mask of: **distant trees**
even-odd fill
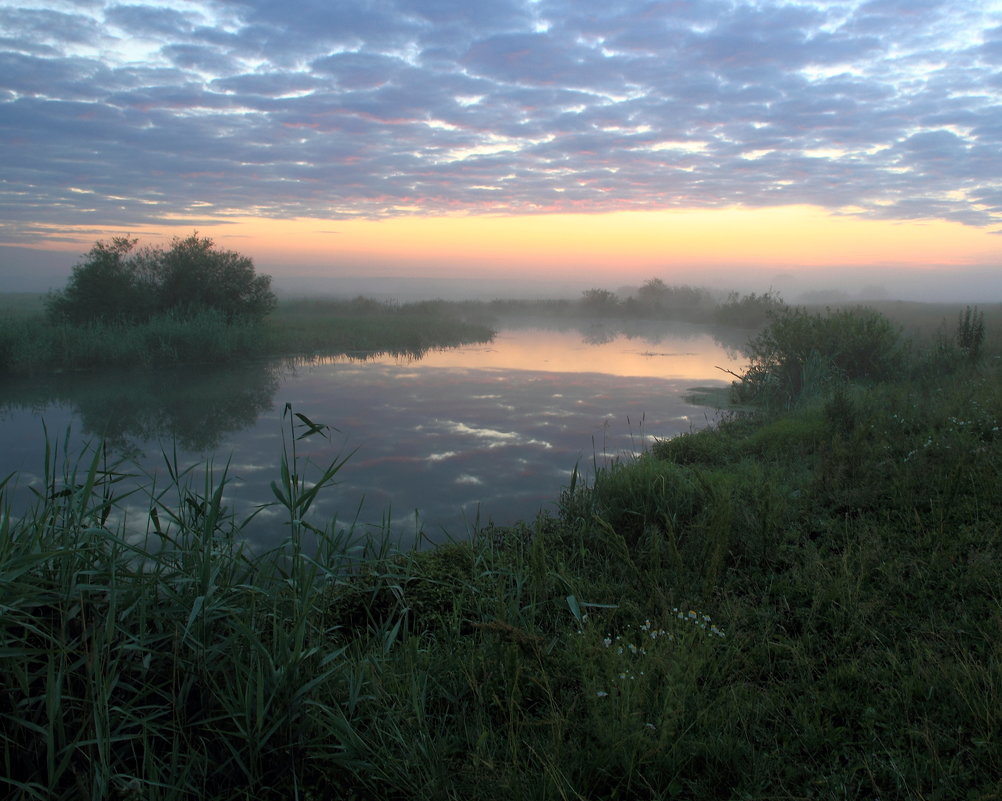
[[[671,285],[655,276],[630,293],[623,289],[619,294],[605,289],[595,288],[584,290],[577,309],[589,315],[655,320],[677,320],[693,322],[712,322],[731,327],[754,329],[762,327],[773,313],[781,311],[786,305],[779,295],[772,290],[759,294],[753,292],[743,295],[736,292],[729,293],[725,300],[720,301],[714,293],[705,288],[686,285]]]
[[[615,313],[620,307],[619,300],[615,293],[608,290],[597,288],[593,288],[583,291],[580,303],[582,307],[586,310],[593,313]]]
[[[94,321],[117,322],[143,322],[162,313],[193,314],[209,309],[220,312],[227,321],[261,319],[275,307],[276,299],[270,287],[271,276],[256,274],[251,259],[235,252],[216,248],[212,240],[195,233],[185,239],[174,238],[168,247],[136,248],[138,239],[117,237],[108,242],[98,241],[75,267],[65,288],[50,294],[46,300],[46,310],[50,320],[82,323]]]
[[[774,315],[781,312],[787,307],[777,292],[770,290],[762,294],[752,293],[741,296],[736,292],[731,292],[728,296],[727,300],[717,306],[715,313],[715,320],[718,324],[743,328],[757,328],[765,324]]]
[[[710,292],[706,289],[684,285],[667,285],[662,279],[654,277],[645,282],[636,292],[635,298],[630,298],[631,311],[645,315],[665,316],[676,319],[703,319],[714,304]]]

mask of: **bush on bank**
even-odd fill
[[[184,239],[175,237],[168,248],[149,246],[137,249],[137,238],[117,237],[108,242],[98,241],[75,267],[65,288],[50,294],[46,301],[47,314],[52,322],[78,324],[98,322],[142,323],[156,316],[197,314],[207,310],[218,312],[229,322],[239,319],[260,320],[274,308],[276,299],[270,288],[271,276],[255,274],[252,259],[232,251],[218,249],[211,239],[194,234]]]
[[[811,312],[799,307],[782,307],[769,313],[769,323],[749,341],[744,350],[751,363],[736,388],[740,399],[770,406],[787,405],[799,399],[816,396],[837,383],[847,381],[885,381],[904,367],[905,347],[898,330],[883,314],[866,308],[828,309],[823,313]]]

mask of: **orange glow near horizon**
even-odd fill
[[[817,207],[794,206],[777,208],[622,212],[587,215],[401,217],[383,220],[349,220],[233,218],[214,226],[191,226],[223,246],[249,255],[275,275],[317,275],[366,272],[375,275],[520,277],[529,275],[560,278],[605,274],[623,278],[644,278],[675,268],[772,269],[838,267],[930,268],[1002,263],[1002,238],[986,230],[940,220],[904,222],[871,220],[833,214]],[[40,247],[83,253],[96,240],[128,232],[62,229]],[[190,232],[184,226],[147,226],[133,234],[147,244]]]
[[[491,343],[430,350],[416,359],[380,354],[366,358],[364,364],[405,365],[413,361],[424,367],[508,371],[541,371],[555,373],[599,373],[624,377],[647,377],[708,382],[707,375],[726,383],[731,380],[724,372],[717,373],[717,367],[738,370],[746,360],[730,352],[707,333],[670,335],[663,343],[654,344],[640,337],[630,339],[620,333],[607,342],[586,342],[578,330],[553,330],[534,328],[504,328]],[[319,357],[314,363],[323,364],[357,363],[350,356]]]

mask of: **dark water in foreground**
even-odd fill
[[[640,451],[655,437],[666,437],[706,425],[713,413],[683,400],[687,388],[726,383],[717,366],[734,369],[739,364],[708,330],[685,326],[628,337],[611,330],[562,331],[533,328],[502,330],[492,344],[427,353],[422,359],[329,360],[297,364],[269,362],[222,369],[133,372],[122,375],[59,375],[5,384],[0,394],[0,475],[18,472],[13,503],[24,503],[30,486],[41,487],[45,425],[53,442],[69,434],[69,452],[76,455],[84,442],[104,437],[114,453],[128,455],[135,468],[165,481],[164,453],[176,450],[182,467],[212,460],[218,473],[228,461],[227,503],[243,515],[273,498],[268,484],[279,477],[284,405],[335,428],[327,441],[314,436],[297,444],[300,458],[320,467],[353,451],[335,486],[321,495],[310,518],[319,526],[332,519],[380,525],[386,519],[405,540],[421,527],[429,539],[462,538],[477,522],[505,524],[534,517],[539,509],[551,509],[576,465],[587,475],[597,461]],[[257,516],[247,534],[259,544],[274,544],[286,535],[284,509],[266,509]],[[149,505],[138,498],[129,513],[133,524],[145,520]]]

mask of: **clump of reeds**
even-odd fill
[[[223,506],[227,472],[196,486],[173,459],[168,459],[169,487],[125,490],[123,465],[105,463],[102,449],[96,447],[88,460],[62,468],[57,447],[46,446],[45,484],[35,509],[16,518],[6,506],[0,521],[0,754],[0,792],[12,797],[45,799],[302,797],[324,776],[361,760],[343,705],[351,703],[353,682],[343,652],[323,613],[330,589],[351,572],[352,552],[344,534],[311,526],[302,519],[316,493],[331,481],[342,463],[331,465],[309,486],[299,474],[291,445],[274,490],[292,523],[284,546],[255,555],[241,538],[241,523]],[[140,531],[123,511],[138,506],[149,511]],[[302,547],[307,534],[319,539],[322,547]],[[307,436],[323,429],[302,417]]]
[[[262,325],[255,321],[227,321],[222,313],[206,310],[190,315],[164,313],[141,323],[109,322],[98,321],[84,324],[53,323],[40,316],[22,319],[9,316],[0,320],[0,373],[24,374],[53,369],[80,369],[118,367],[149,367],[196,363],[218,363],[261,351],[263,347]]]

